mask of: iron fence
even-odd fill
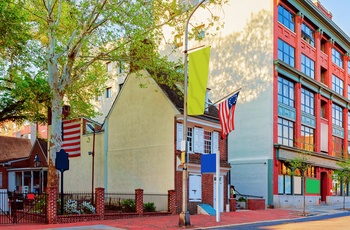
[[[135,195],[134,193],[105,193],[105,212],[136,212],[136,208]]]
[[[96,211],[93,198],[96,196],[90,192],[91,193],[83,192],[78,193],[76,192],[66,192],[63,194],[58,194],[57,206],[58,208],[58,214],[64,215],[75,214],[95,214]],[[62,200],[62,196],[63,198],[63,203]]]

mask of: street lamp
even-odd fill
[[[43,184],[42,186],[43,181],[42,172],[42,167],[39,172],[39,192],[41,193],[43,188]],[[39,157],[38,153],[37,153],[34,158],[34,167],[39,167],[41,163],[40,157]]]
[[[38,154],[36,154],[34,158],[34,165],[35,167],[39,167],[41,162]]]
[[[92,202],[90,203],[94,204],[94,169],[95,147],[95,134],[96,130],[95,129],[91,124],[87,124],[87,125],[93,132],[93,143],[92,152],[88,152],[89,155],[92,155],[92,188],[91,192]]]
[[[184,159],[182,176],[182,196],[182,211],[179,217],[179,226],[181,227],[186,226],[190,226],[190,217],[189,212],[187,209],[187,201],[188,195],[187,197],[188,190],[187,186],[188,178],[188,169],[189,157],[188,153],[187,132],[187,96],[188,74],[188,30],[189,22],[191,18],[194,13],[206,0],[202,0],[193,10],[189,16],[186,22],[185,27],[184,52],[184,100],[183,129],[183,139],[185,143],[182,150],[184,155]]]

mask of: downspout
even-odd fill
[[[104,125],[105,126],[104,131],[105,129],[104,136],[104,184],[105,192],[109,191],[108,190],[108,132],[108,118],[109,120],[108,116],[105,120]]]

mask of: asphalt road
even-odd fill
[[[320,215],[302,218],[301,219],[278,221],[268,222],[264,222],[252,224],[236,225],[230,227],[214,228],[209,229],[227,230],[231,229],[236,230],[307,230],[343,230],[350,229],[350,212],[339,213],[326,215]]]

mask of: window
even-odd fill
[[[333,175],[332,186],[332,195],[336,196],[338,196],[336,195],[341,196],[341,191],[340,186],[341,188],[341,182],[337,180],[338,176],[335,174]]]
[[[202,129],[204,128],[194,127],[187,127],[187,149],[189,153],[199,153],[203,154],[214,153],[217,149],[218,151],[219,143],[219,133],[215,131],[210,131]],[[177,138],[176,149],[181,151],[181,145],[183,134],[183,126],[181,123],[177,123],[177,134],[176,132]]]
[[[295,49],[291,46],[282,40],[280,39],[278,39],[278,58],[293,67],[294,67],[295,63]]]
[[[348,85],[348,99],[350,99],[350,85]]]
[[[188,148],[188,152],[193,152],[193,129],[192,127],[188,127],[187,132],[187,138]]]
[[[302,88],[301,93],[301,109],[302,111],[311,115],[314,115],[314,100],[314,94],[310,91],[304,88]]]
[[[174,38],[175,42],[175,48],[178,48],[183,46],[183,35],[181,34],[177,34],[177,36],[176,34]]]
[[[332,106],[332,124],[340,127],[343,127],[343,112],[341,107],[333,103]]]
[[[111,62],[107,62],[106,65],[106,71],[109,73],[111,73],[113,70],[115,66],[115,63]]]
[[[111,87],[107,88],[106,89],[106,98],[111,98],[112,94],[111,89]]]
[[[102,99],[101,95],[96,94],[95,99],[95,101],[100,101]]]
[[[289,106],[292,107],[294,107],[294,83],[285,79],[281,77],[278,77],[278,102]]]
[[[211,146],[212,140],[212,133],[207,131],[204,131],[204,153],[212,153],[212,144]]]
[[[302,149],[304,149],[308,151],[314,151],[314,129],[303,125],[301,127],[301,145]]]
[[[308,76],[314,79],[315,72],[314,70],[315,62],[303,54],[302,53],[301,68],[301,72],[302,72]]]
[[[334,48],[332,50],[332,59],[333,63],[334,63],[340,67],[343,68],[342,56],[338,50]]]
[[[5,134],[8,134],[8,125],[5,125],[4,130]]]
[[[303,23],[301,27],[301,36],[303,40],[304,40],[312,46],[314,47],[314,31],[304,23]]]
[[[348,61],[348,76],[350,73],[350,61]]]
[[[293,122],[282,118],[278,118],[278,143],[284,145],[292,147],[294,146],[294,126]]]
[[[205,30],[204,25],[199,25],[201,26],[195,27],[195,39],[198,40],[202,40],[205,36]]]
[[[278,21],[288,28],[292,31],[294,32],[295,30],[294,19],[294,15],[284,7],[280,5],[278,7]]]
[[[343,95],[343,91],[344,85],[343,80],[341,80],[341,79],[334,75],[332,75],[332,90],[333,90],[338,93],[338,94]]]
[[[339,137],[333,136],[332,137],[332,156],[338,157],[342,157],[343,155],[343,139]]]
[[[189,174],[189,201],[200,202],[202,201],[202,182],[201,178],[202,179],[200,174]]]

